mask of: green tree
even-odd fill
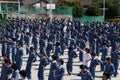
[[[91,16],[97,16],[101,14],[101,12],[99,8],[95,6],[90,6],[86,11],[86,15]]]
[[[64,8],[69,7],[73,7],[73,16],[75,17],[79,17],[83,15],[84,15],[84,9],[79,1],[73,0],[61,0],[57,5],[58,8],[60,6]]]
[[[116,16],[120,16],[120,0],[105,0],[106,13],[106,16],[104,17],[109,18],[115,18]],[[103,2],[104,0],[93,0],[93,4],[91,5],[96,6],[102,9],[103,7]],[[101,9],[101,11],[102,11],[102,10]]]

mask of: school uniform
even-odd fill
[[[15,33],[16,35],[15,30],[12,30],[11,35],[10,34],[11,38],[15,38]]]
[[[88,71],[84,72],[81,72],[77,75],[80,76],[81,76],[81,80],[94,80],[90,72]]]
[[[66,41],[65,37],[63,35],[60,39],[60,44],[62,53],[60,54],[64,55],[64,51],[66,47],[65,43]]]
[[[1,77],[1,80],[9,80],[11,78],[12,70],[11,66],[6,66],[5,64],[4,69],[4,70]]]
[[[105,64],[105,67],[103,75],[105,74],[106,76],[107,74],[110,79],[111,75],[115,73],[115,71],[114,64],[110,63],[112,64]]]
[[[114,52],[117,45],[116,42],[111,42],[111,52]],[[111,55],[112,56],[112,55]],[[112,58],[112,57],[111,57]]]
[[[39,44],[40,42],[40,52],[45,52],[46,48],[46,41],[44,40],[40,40]]]
[[[73,65],[73,59],[77,57],[77,55],[75,51],[73,50],[69,50],[68,53],[68,57],[67,68],[67,72],[72,72],[73,68],[72,69]]]
[[[17,45],[15,41],[12,43],[12,63],[15,63],[15,56],[17,52]]]
[[[120,56],[120,52],[119,51],[115,51],[111,54],[112,56],[112,63],[114,64],[115,70],[114,76],[117,76],[118,72],[118,70],[117,72],[119,64],[119,60],[118,56]]]
[[[22,46],[24,46],[25,40],[25,34],[23,32],[21,35],[20,41],[22,42]]]
[[[57,43],[56,42],[56,34],[50,34],[49,38],[53,41],[53,44]]]
[[[102,54],[101,59],[104,63],[108,54],[108,48],[102,48],[101,50]],[[103,72],[104,68],[104,64],[101,64],[101,69]]]
[[[22,66],[23,56],[24,52],[22,47],[21,47],[17,49],[17,52],[15,57],[16,63],[18,67],[18,70],[20,70]]]
[[[96,52],[97,48],[97,47],[96,43],[92,44],[91,45],[91,49],[92,53],[97,54],[97,50]]]
[[[4,78],[5,70],[6,66],[2,60],[2,64],[1,73],[0,80],[3,80]],[[4,59],[3,58],[3,60],[4,60]]]
[[[56,70],[54,76],[54,80],[64,80],[64,77],[63,79],[65,72],[65,68],[63,66],[59,66]]]
[[[12,74],[12,78],[15,80],[19,80],[19,70],[15,70],[17,71],[13,71]]]
[[[76,46],[76,39],[72,38],[74,39],[70,39],[70,47],[71,45],[74,49]]]
[[[39,37],[33,37],[33,43],[35,50],[36,52],[39,46]]]
[[[78,40],[78,42],[77,43],[80,48],[84,50],[86,46],[85,41],[83,40]],[[79,61],[83,61],[83,52],[81,50],[79,53]]]
[[[26,77],[21,80],[28,80],[28,78]]]
[[[17,31],[15,35],[16,41],[20,40],[21,36],[22,35],[18,32]]]
[[[96,46],[96,55],[99,56],[101,46],[101,42],[99,37],[97,37]]]
[[[10,58],[10,53],[12,42],[12,40],[10,39],[8,40],[7,41],[7,49],[6,53]]]
[[[32,63],[36,61],[36,57],[35,53],[30,52],[29,55],[26,67],[26,72],[28,80],[29,79],[31,79],[31,75]]]
[[[44,70],[47,65],[48,65],[48,61],[46,57],[41,57],[39,66],[38,71],[38,80],[44,80]]]
[[[54,80],[54,74],[57,68],[58,68],[58,64],[57,61],[53,61],[51,64],[50,69],[48,80]]]
[[[2,55],[5,54],[6,54],[7,46],[7,39],[4,37],[2,40]]]
[[[90,72],[93,77],[94,79],[95,77],[96,66],[100,63],[99,62],[98,60],[94,58],[95,59],[91,59],[90,68]]]
[[[55,52],[54,55],[58,58],[56,60],[58,61],[61,54],[62,53],[61,46],[56,46],[55,48]]]
[[[29,54],[30,42],[30,36],[28,35],[26,35],[25,40],[26,46],[27,44],[26,49],[26,54]]]
[[[51,42],[47,44],[46,51],[47,56],[50,58],[50,53],[53,49],[54,47],[52,42]]]

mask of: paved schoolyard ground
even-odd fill
[[[30,80],[38,80],[37,76],[39,63],[39,58],[38,61],[37,61],[33,64],[32,71],[32,79]],[[79,73],[80,72],[79,65],[82,63],[80,63],[78,58],[74,59],[73,69],[73,73]],[[65,80],[81,80],[80,77],[74,75],[70,75],[70,76],[66,73],[68,72],[65,72],[64,79]],[[103,72],[100,71],[100,66],[97,66],[96,76],[95,80],[102,80],[102,76]],[[26,67],[26,62],[28,57],[29,56],[24,53],[25,55],[24,54],[22,69],[25,69]],[[48,77],[50,65],[49,64],[46,68],[44,74],[45,72],[45,80],[48,80]],[[66,69],[67,57],[68,59],[67,55],[67,52],[69,51],[65,50],[65,52],[64,56],[61,56],[61,58],[63,58],[65,62],[64,66]],[[118,69],[119,75],[116,77],[112,77],[112,80],[120,80],[120,65],[119,67],[119,71]],[[0,73],[1,71],[1,61],[0,63]],[[0,46],[0,53],[1,51],[1,44]],[[98,57],[99,59],[101,58],[99,57]]]

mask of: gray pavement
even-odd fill
[[[37,76],[39,63],[39,58],[38,61],[37,61],[33,64],[32,71],[32,79],[30,80],[38,80]],[[80,71],[79,66],[81,63],[81,61],[80,63],[78,58],[77,58],[75,59],[74,60],[73,69],[73,73],[79,73]],[[81,78],[77,76],[73,75],[68,75],[66,71],[64,77],[64,80],[81,80]],[[96,76],[95,80],[102,80],[102,76],[103,72],[100,71],[100,66],[97,66],[96,75]],[[25,69],[26,67],[26,63],[28,56],[28,54],[27,56],[25,52],[24,51],[24,56],[23,60],[22,69]],[[45,75],[44,78],[45,76],[45,80],[48,80],[48,77],[50,65],[48,65],[45,69],[45,73],[44,71]],[[60,57],[63,58],[65,62],[64,66],[66,70],[67,57],[68,59],[67,52],[69,51],[65,50],[65,55]],[[119,67],[119,71],[118,69],[119,75],[116,77],[112,77],[112,80],[120,80],[120,65]],[[1,61],[0,63],[0,73],[1,71]],[[0,52],[1,50],[1,45],[0,47]],[[98,57],[99,59],[101,58],[99,57]]]

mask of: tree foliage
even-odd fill
[[[106,13],[105,17],[106,15],[106,18],[115,18],[116,16],[120,16],[120,0],[105,0]],[[103,8],[103,2],[104,0],[94,0],[92,5],[95,6],[100,7],[98,8]]]
[[[82,7],[80,2],[79,1],[71,0],[61,0],[60,3],[57,4],[57,6],[62,6],[64,8],[69,7],[73,7],[73,16],[75,17],[79,17],[83,15],[84,15],[84,8]]]
[[[86,15],[91,16],[97,16],[101,15],[101,13],[100,9],[96,6],[90,6],[86,11]]]

